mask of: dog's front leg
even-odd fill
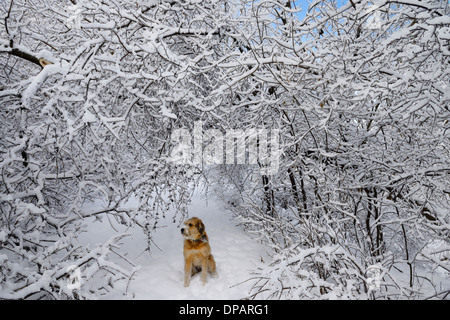
[[[208,262],[208,261],[205,257],[202,261],[201,279],[202,284],[205,285],[207,281]]]
[[[185,268],[184,273],[185,271],[184,278],[184,287],[188,287],[190,283],[190,281],[192,270],[192,263],[191,259],[186,259],[185,262]]]

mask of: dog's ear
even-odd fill
[[[199,233],[203,235],[204,231],[205,231],[205,227],[202,221],[200,221],[202,220],[198,221],[198,227],[197,225]]]

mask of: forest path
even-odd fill
[[[127,258],[134,262],[139,268],[129,283],[117,287],[117,291],[111,292],[104,297],[108,299],[164,299],[179,300],[200,299],[204,300],[211,299],[223,300],[234,299],[241,299],[247,297],[254,282],[246,280],[252,277],[252,271],[270,260],[263,245],[252,238],[240,227],[231,220],[231,215],[221,206],[219,202],[212,199],[206,200],[196,193],[189,207],[189,217],[197,216],[204,222],[217,267],[218,276],[214,278],[208,275],[208,282],[202,286],[200,279],[200,274],[195,275],[186,289],[183,285],[184,269],[183,250],[183,239],[180,232],[180,225],[173,222],[172,215],[168,215],[158,223],[160,228],[154,235],[152,240],[157,247],[152,246],[152,253],[144,252],[146,239],[141,230],[134,232],[124,240],[124,248],[127,253]],[[123,295],[126,289],[127,295]]]

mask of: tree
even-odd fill
[[[260,102],[259,116],[266,114],[266,126],[279,126],[284,145],[279,174],[269,177],[276,215],[268,216],[260,202],[264,193],[254,193],[258,184],[263,190],[267,182],[259,183],[251,178],[243,189],[252,191],[240,195],[240,207],[233,209],[247,227],[266,239],[276,254],[273,264],[261,273],[253,296],[299,298],[360,297],[367,298],[390,297],[400,295],[411,297],[446,297],[449,290],[429,289],[419,279],[427,279],[432,283],[431,276],[421,274],[415,266],[423,263],[449,270],[446,256],[448,252],[449,164],[448,133],[449,101],[445,89],[448,85],[449,43],[445,33],[448,27],[448,8],[436,1],[407,3],[395,1],[372,2],[351,1],[341,7],[332,1],[317,1],[312,3],[304,20],[298,20],[290,2],[258,2],[253,2],[255,34],[247,44],[255,59],[250,81],[261,81],[260,88],[266,83],[266,91],[253,91],[252,101]],[[376,290],[368,284],[368,271],[376,267],[385,286]],[[399,269],[407,275],[405,284],[397,274]],[[429,243],[439,243],[432,251]],[[245,59],[239,65],[252,65]],[[437,252],[446,253],[437,259]]]
[[[0,219],[2,298],[86,298],[109,290],[116,280],[130,278],[133,272],[132,262],[124,259],[126,266],[106,260],[110,254],[125,258],[115,249],[123,235],[118,235],[105,244],[92,249],[76,242],[86,218],[108,216],[126,224],[137,224],[148,235],[150,251],[151,237],[157,226],[159,216],[174,205],[185,217],[190,194],[189,185],[196,171],[193,166],[176,166],[170,160],[170,134],[174,128],[189,125],[210,103],[209,90],[216,82],[214,69],[203,71],[203,61],[219,54],[222,49],[219,36],[227,17],[223,2],[205,1],[198,3],[175,1],[139,3],[128,1],[30,1],[11,0],[2,3],[2,14],[0,62],[2,69],[1,107],[1,215]],[[65,281],[73,275],[74,270],[79,270],[84,283],[95,277],[92,287],[82,286],[76,290],[68,290]],[[137,204],[131,210],[127,203],[136,197]]]

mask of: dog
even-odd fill
[[[201,271],[201,281],[203,285],[207,283],[207,275],[208,271],[214,278],[216,275],[216,265],[211,250],[208,237],[205,231],[205,227],[201,219],[194,217],[184,222],[184,226],[181,230],[184,240],[184,246],[183,251],[185,263],[184,270],[184,286],[188,287],[192,276]]]

